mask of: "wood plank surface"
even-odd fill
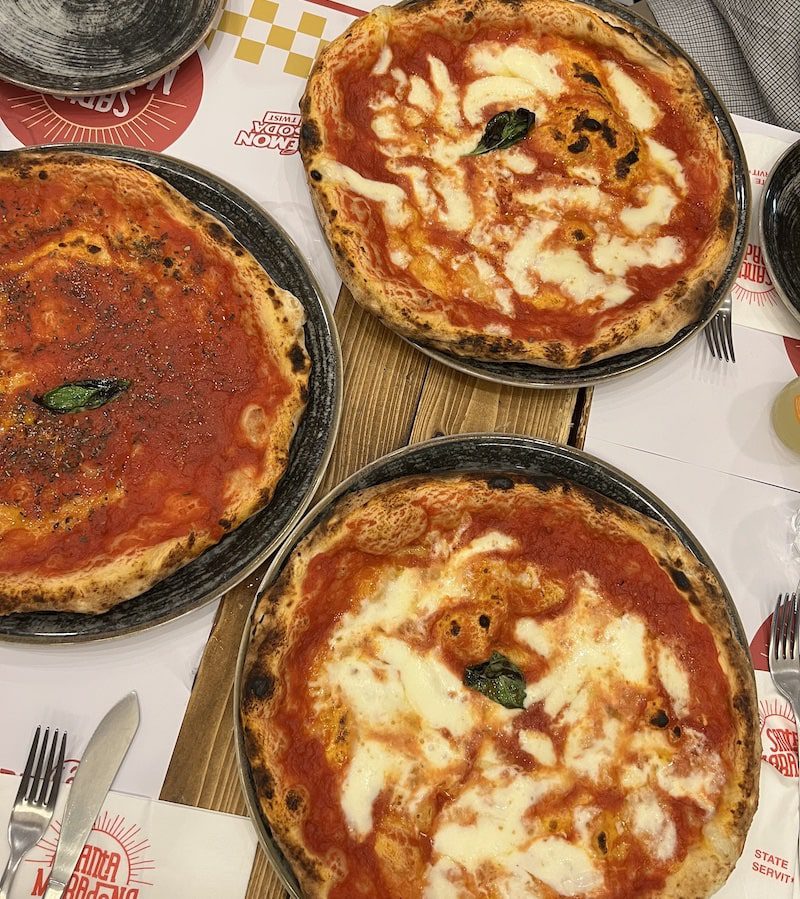
[[[319,494],[323,494],[366,463],[398,447],[445,434],[500,431],[541,437],[560,442],[568,442],[578,391],[540,391],[508,387],[477,380],[428,359],[382,326],[378,321],[355,304],[344,290],[334,313],[343,349],[344,389],[343,413],[337,443]],[[161,794],[161,799],[238,814],[247,814],[239,785],[233,731],[233,680],[239,645],[260,572],[225,596],[199,669]],[[246,899],[282,899],[286,895],[265,856],[258,851]]]

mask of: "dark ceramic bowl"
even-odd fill
[[[0,78],[36,91],[71,96],[113,93],[137,86],[159,76],[183,61],[201,44],[221,13],[224,0],[1,0],[0,5]]]
[[[800,320],[800,141],[797,141],[781,156],[771,171],[764,188],[759,222],[762,246],[768,271],[777,289],[779,295],[791,313]]]
[[[164,155],[114,146],[75,144],[46,147],[55,152],[86,152],[136,164],[162,178],[225,225],[280,286],[295,294],[306,312],[305,341],[312,362],[307,406],[291,445],[289,465],[269,504],[200,556],[136,598],[127,601],[98,616],[69,613],[24,613],[0,617],[0,639],[34,642],[72,642],[115,637],[164,623],[218,598],[261,566],[305,511],[329,461],[339,421],[341,398],[341,356],[336,329],[330,312],[294,244],[266,212],[237,189],[201,169]]]
[[[473,434],[440,438],[400,449],[369,464],[340,484],[304,516],[273,560],[262,582],[250,613],[251,624],[259,597],[279,576],[296,546],[315,526],[328,516],[336,503],[348,494],[411,475],[438,475],[468,472],[487,476],[508,475],[528,477],[536,481],[551,479],[569,482],[591,490],[647,516],[670,529],[689,551],[715,575],[724,592],[732,632],[749,653],[747,638],[735,605],[717,569],[699,542],[680,519],[663,503],[643,486],[616,468],[580,450],[528,437],[497,434]],[[305,899],[291,867],[273,838],[268,824],[261,813],[244,745],[239,710],[244,663],[253,630],[250,625],[244,632],[237,663],[234,711],[237,755],[241,782],[249,811],[263,848],[292,899]]]

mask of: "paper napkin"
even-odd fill
[[[64,899],[176,899],[181,896],[196,899],[236,899],[246,893],[257,843],[256,834],[249,819],[112,792],[104,803],[64,894]],[[20,865],[12,892],[13,899],[43,896],[54,857],[69,787],[63,785],[53,820],[43,837]],[[19,780],[16,776],[0,775],[0,817],[4,820],[10,815]],[[3,840],[0,844],[0,866],[5,864],[9,849]]]

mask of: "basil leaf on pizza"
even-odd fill
[[[464,668],[463,684],[481,693],[493,701],[507,708],[523,708],[525,696],[525,679],[521,670],[509,658],[494,650],[491,657],[486,661]]]
[[[497,114],[490,119],[485,129],[484,133],[475,149],[464,155],[469,156],[475,156],[498,150],[509,148],[526,137],[535,121],[535,114],[524,108],[506,111]]]
[[[120,395],[130,387],[131,381],[127,379],[107,378],[86,379],[64,384],[34,398],[35,403],[52,412],[58,414],[82,412],[99,408]]]

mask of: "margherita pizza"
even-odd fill
[[[314,202],[340,274],[353,296],[401,334],[447,352],[480,359],[514,360],[572,369],[606,357],[664,343],[696,319],[717,286],[731,254],[737,219],[730,154],[687,61],[615,16],[569,0],[432,0],[379,8],[356,22],[319,56],[302,103],[301,149]]]
[[[245,744],[262,811],[309,899],[469,899],[475,897],[630,899],[704,899],[724,882],[739,856],[757,801],[760,752],[754,679],[747,654],[733,634],[723,592],[714,578],[668,530],[645,517],[568,484],[462,476],[398,480],[342,501],[302,542],[256,609],[241,697]]]
[[[291,439],[305,404],[309,362],[304,345],[302,307],[294,297],[278,287],[227,230],[160,179],[138,167],[101,157],[74,153],[25,151],[0,157],[0,613],[33,610],[66,610],[96,613],[137,594],[199,554],[269,500],[287,465]]]

